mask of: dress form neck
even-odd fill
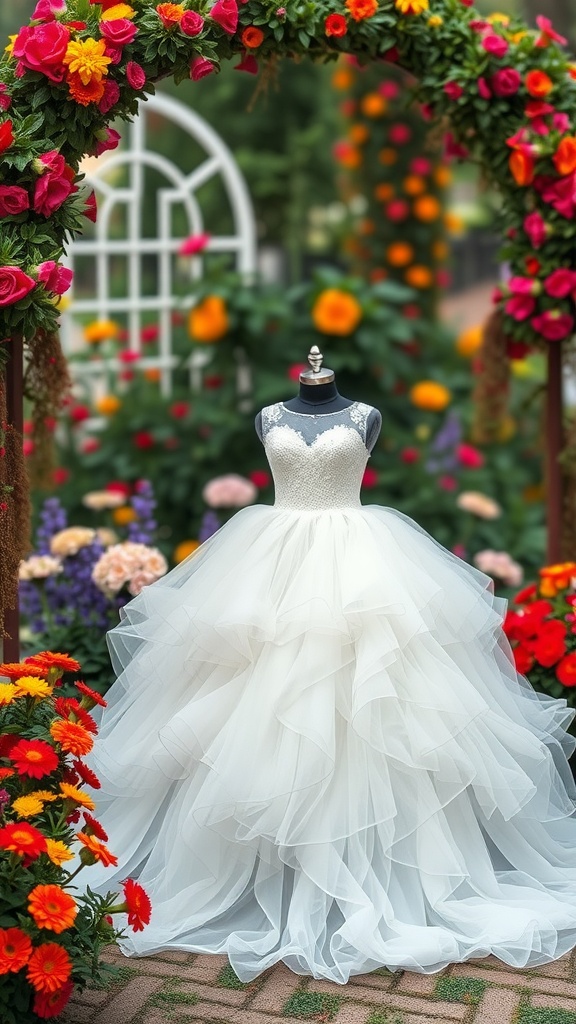
[[[342,410],[353,404],[352,401],[340,395],[334,382],[315,385],[308,385],[301,382],[299,386],[299,395],[283,404],[289,410],[293,412],[319,414],[337,412]]]

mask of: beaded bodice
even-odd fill
[[[312,414],[295,413],[280,403],[262,409],[262,439],[275,483],[275,507],[288,509],[315,510],[348,507],[360,507],[360,488],[369,453],[366,447],[367,420],[373,408],[362,403],[355,402],[346,408],[334,413]]]

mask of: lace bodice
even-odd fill
[[[291,509],[312,510],[360,506],[360,486],[369,455],[366,445],[367,422],[373,407],[355,401],[346,408],[335,413],[307,414],[293,412],[280,403],[264,408],[261,415],[262,439],[275,483],[275,507]]]

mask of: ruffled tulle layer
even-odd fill
[[[512,966],[534,966],[559,957],[576,944],[576,790],[567,761],[576,743],[565,731],[575,713],[565,703],[536,693],[517,673],[501,625],[504,603],[493,596],[488,578],[451,555],[404,515],[378,506],[300,513],[259,505],[240,512],[192,557],[130,603],[109,639],[116,674],[91,764],[103,782],[96,809],[119,859],[118,868],[86,871],[86,883],[105,891],[130,874],[139,875],[154,903],[151,926],[122,944],[128,955],[168,948],[227,953],[238,976],[247,982],[280,959],[295,971],[340,982],[382,966],[434,973],[451,963],[493,953]]]

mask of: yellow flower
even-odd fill
[[[103,415],[112,415],[118,411],[121,406],[120,400],[114,395],[105,395],[98,399],[95,404],[96,410]]]
[[[112,511],[112,517],[116,525],[123,526],[133,522],[137,519],[137,515],[134,509],[129,505],[124,505]]]
[[[173,553],[173,558],[176,563],[180,563],[191,554],[198,549],[201,543],[197,540],[186,540],[177,545]]]
[[[438,15],[433,15],[428,19],[427,23],[428,27],[435,28],[440,27],[443,23],[443,18]]]
[[[425,441],[428,440],[431,434],[431,429],[429,425],[424,423],[418,425],[415,429],[414,433],[417,439],[421,441]]]
[[[65,295],[59,296],[54,296],[53,302],[59,312],[65,312],[70,306],[72,301],[69,297]]]
[[[111,57],[105,56],[106,43],[105,39],[96,40],[92,38],[81,40],[72,40],[68,44],[63,63],[68,66],[70,74],[77,74],[83,85],[87,86],[93,81],[101,81],[102,77],[108,74],[108,69],[107,65],[111,63]]]
[[[311,311],[313,323],[317,330],[323,333],[332,335],[345,336],[353,332],[362,318],[362,309],[356,298],[348,292],[334,288],[323,290],[318,296]]]
[[[402,14],[409,15],[418,15],[429,9],[429,0],[395,0],[395,6]]]
[[[60,787],[63,797],[67,800],[71,800],[89,810],[95,810],[95,804],[91,797],[86,793],[73,785],[64,782],[60,782]]]
[[[42,698],[50,696],[53,691],[53,687],[48,684],[48,682],[37,677],[31,676],[25,676],[18,679],[15,684],[15,696],[28,696]]]
[[[512,438],[516,433],[517,427],[515,419],[510,414],[502,420],[497,433],[497,439],[501,442],[506,442]]]
[[[14,43],[17,37],[17,34],[12,34],[8,36],[9,42],[5,48],[5,52],[10,56],[12,56],[13,46],[14,48]]]
[[[344,68],[340,68],[335,71],[332,77],[331,83],[334,88],[341,91],[349,90],[353,82],[353,76],[351,70]]]
[[[482,344],[483,338],[483,324],[478,324],[465,329],[457,336],[455,348],[458,354],[463,357],[468,358],[472,356],[478,351]]]
[[[17,813],[19,818],[26,818],[34,816],[42,812],[44,807],[43,802],[33,795],[27,795],[18,798],[12,802],[12,807]]]
[[[60,798],[57,794],[47,790],[37,790],[27,795],[33,796],[40,800],[44,802],[52,802]]]
[[[84,340],[89,343],[97,344],[105,340],[117,338],[120,329],[118,324],[111,320],[98,320],[90,323],[84,329]]]
[[[491,24],[495,23],[499,23],[506,26],[510,23],[510,17],[503,13],[498,12],[494,12],[486,17],[486,21]]]
[[[130,5],[123,3],[119,3],[114,6],[109,8],[101,14],[101,21],[112,21],[120,19],[132,19],[136,16],[136,12]]]
[[[62,841],[49,838],[46,838],[46,852],[49,858],[55,865],[60,866],[64,863],[74,858],[73,852]]]
[[[510,366],[513,376],[521,379],[530,378],[533,374],[532,366],[528,360],[524,359],[522,360],[511,360]]]
[[[454,235],[460,235],[464,233],[465,225],[462,217],[455,213],[450,211],[448,211],[444,216],[444,224],[449,232]]]
[[[4,706],[10,704],[16,695],[16,687],[11,683],[0,683],[0,706]]]
[[[215,295],[209,295],[190,311],[188,322],[189,333],[192,340],[201,343],[214,343],[221,339],[229,330],[229,321],[226,304],[222,297]]]
[[[519,32],[509,34],[509,39],[513,44],[517,44],[519,42],[524,38],[525,38],[528,33],[525,31],[517,31]]]
[[[448,405],[452,399],[452,395],[449,389],[443,385],[437,382],[429,380],[424,380],[413,386],[409,393],[410,400],[415,407],[428,411],[443,411]]]

